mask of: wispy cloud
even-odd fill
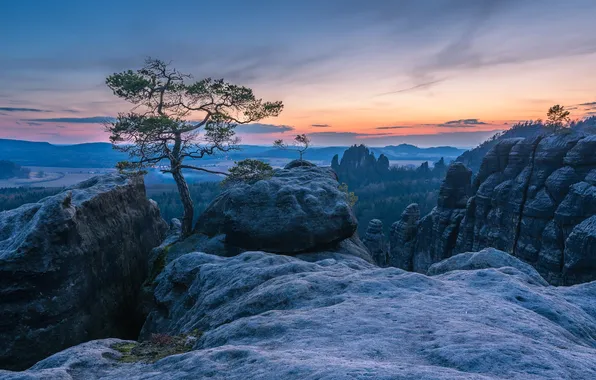
[[[460,127],[472,127],[480,125],[490,125],[489,123],[483,122],[477,119],[459,119],[461,120],[456,120],[448,121],[444,123],[436,125],[439,127],[455,128]]]
[[[236,127],[236,131],[240,133],[253,134],[281,133],[284,133],[289,131],[293,131],[295,128],[291,126],[286,125],[282,125],[264,124],[255,123],[253,124],[240,125]]]
[[[35,108],[30,108],[12,107],[0,107],[0,111],[9,112],[40,112],[38,113],[47,112],[51,112],[51,111]]]
[[[408,126],[379,126],[381,127],[377,127],[374,129],[381,130],[389,130],[398,129],[411,128]]]
[[[50,118],[28,119],[23,119],[28,122],[47,123],[55,122],[58,123],[67,123],[90,124],[102,124],[106,122],[110,122],[115,121],[115,118],[107,116],[96,116],[92,117],[72,118]]]
[[[444,81],[446,79],[437,79],[439,80],[435,80],[423,83],[394,91],[392,91],[379,94],[375,95],[377,96],[382,96],[394,94],[411,92],[419,90],[431,88],[431,87]]]
[[[596,102],[589,102],[585,103],[582,103],[578,105],[586,108],[582,109],[585,111],[589,111],[596,110]],[[587,113],[590,114],[592,113]]]
[[[332,126],[328,124],[327,124],[311,124],[312,127],[319,128],[328,128]]]

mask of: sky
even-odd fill
[[[544,118],[549,106],[560,103],[570,109],[574,119],[596,114],[596,0],[295,0],[279,1],[257,0],[118,0],[0,0],[0,137],[66,144],[109,140],[100,121],[131,109],[130,105],[116,98],[105,85],[105,77],[117,71],[140,68],[148,56],[172,62],[172,66],[197,78],[212,77],[251,87],[259,98],[284,101],[285,108],[280,116],[236,129],[244,144],[269,144],[277,138],[290,139],[298,133],[308,133],[314,145],[343,145],[362,143],[373,146],[406,143],[424,146],[449,145],[468,148],[521,120]]]

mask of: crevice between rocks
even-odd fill
[[[523,216],[524,211],[527,200],[528,192],[531,181],[533,175],[535,164],[535,155],[538,147],[543,137],[538,137],[533,148],[529,164],[530,168],[530,172],[527,180],[524,186],[519,212],[518,220],[516,226],[515,235],[512,248],[512,255],[517,257],[517,247],[520,234]]]

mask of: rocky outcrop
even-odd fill
[[[64,379],[72,380],[89,379],[264,379],[566,379],[588,380],[596,378],[596,307],[596,282],[569,287],[550,288],[533,268],[501,252],[494,250],[454,257],[431,277],[394,268],[379,268],[358,258],[329,259],[307,262],[295,257],[257,252],[245,252],[230,259],[202,253],[187,253],[169,264],[158,278],[155,296],[159,306],[146,322],[142,333],[187,334],[198,330],[204,332],[186,353],[170,356],[154,363],[125,363],[117,340],[111,339],[89,342],[51,356],[24,372],[0,372],[1,380]]]
[[[43,199],[37,203],[24,205],[16,209],[0,212],[0,343],[0,368],[22,369],[51,354],[73,345],[93,339],[111,337],[135,338],[145,317],[136,309],[141,284],[147,275],[147,259],[149,251],[161,241],[166,225],[160,216],[157,205],[146,198],[142,177],[127,177],[115,174],[91,178],[57,195]]]
[[[357,221],[349,204],[345,193],[340,190],[336,175],[331,169],[313,166],[304,165],[275,171],[273,177],[250,184],[239,184],[224,191],[210,204],[197,221],[194,238],[203,251],[229,256],[248,250],[263,250],[268,252],[288,254],[324,250],[354,235],[357,227]],[[205,244],[211,244],[210,248],[204,250]]]
[[[476,251],[486,247],[493,247],[509,253],[534,266],[544,278],[552,284],[574,284],[596,279],[594,250],[592,244],[594,224],[589,219],[596,214],[596,154],[596,135],[587,136],[579,133],[564,133],[525,139],[519,138],[500,141],[486,154],[471,190],[472,195],[465,204],[465,188],[469,183],[469,177],[462,174],[455,182],[447,178],[441,192],[438,207],[420,221],[415,241],[413,270],[425,272],[429,265],[449,257],[459,252]]]
[[[383,231],[383,223],[377,219],[372,219],[369,223],[366,233],[362,241],[367,248],[374,262],[379,266],[384,267],[388,265],[389,258],[388,257],[388,247],[384,232]]]
[[[465,215],[467,201],[471,191],[470,181],[472,174],[462,163],[453,163],[448,169],[446,177],[441,186],[439,193],[437,206],[427,215],[419,221],[415,240],[411,243],[414,252],[410,260],[410,254],[404,259],[394,259],[409,264],[411,261],[411,266],[403,269],[425,273],[432,264],[449,257],[456,243],[461,221]]]
[[[389,259],[388,265],[406,270],[412,270],[413,256],[414,255],[415,241],[420,215],[420,209],[418,205],[414,203],[409,205],[402,214],[400,220],[394,223],[391,227],[389,244],[390,248]]]

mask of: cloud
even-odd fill
[[[588,102],[586,103],[579,104],[579,106],[587,107],[583,109],[585,110],[583,111],[589,111],[596,110],[596,102]],[[590,112],[589,114],[591,114]]]
[[[501,130],[491,130],[489,131],[451,132],[443,132],[435,134],[419,135],[402,135],[398,136],[387,133],[374,134],[351,132],[316,132],[307,135],[311,138],[314,145],[322,146],[344,146],[363,143],[372,146],[382,146],[393,145],[403,143],[408,143],[423,147],[440,146],[448,145],[457,147],[470,148],[476,146]]]
[[[312,127],[319,128],[328,128],[332,126],[328,124],[327,124],[311,124]]]
[[[40,112],[38,113],[45,112],[51,112],[51,111],[40,109],[34,108],[30,108],[10,107],[0,107],[0,111],[9,112]]]
[[[28,122],[26,123],[30,126],[39,126],[43,125],[43,123],[33,122]]]
[[[236,127],[236,131],[240,133],[255,134],[280,133],[284,133],[289,131],[293,131],[295,128],[291,126],[285,125],[262,124],[258,123],[253,124],[239,125]]]
[[[383,96],[393,94],[403,93],[416,91],[418,90],[427,89],[437,84],[442,82],[447,79],[437,79],[439,80],[435,80],[423,83],[406,88],[394,91],[378,94],[375,96]]]
[[[115,120],[113,117],[105,116],[95,116],[93,117],[71,118],[51,118],[29,119],[23,119],[26,121],[31,122],[46,123],[50,122],[65,123],[91,124],[102,124],[106,122],[111,122]]]
[[[480,125],[490,125],[489,123],[483,122],[477,119],[459,119],[461,120],[456,120],[448,121],[442,124],[439,124],[436,126],[441,127],[449,127],[453,128],[462,127],[472,127]]]
[[[377,127],[374,129],[381,130],[387,130],[398,129],[411,128],[408,126],[380,126],[382,127]]]

